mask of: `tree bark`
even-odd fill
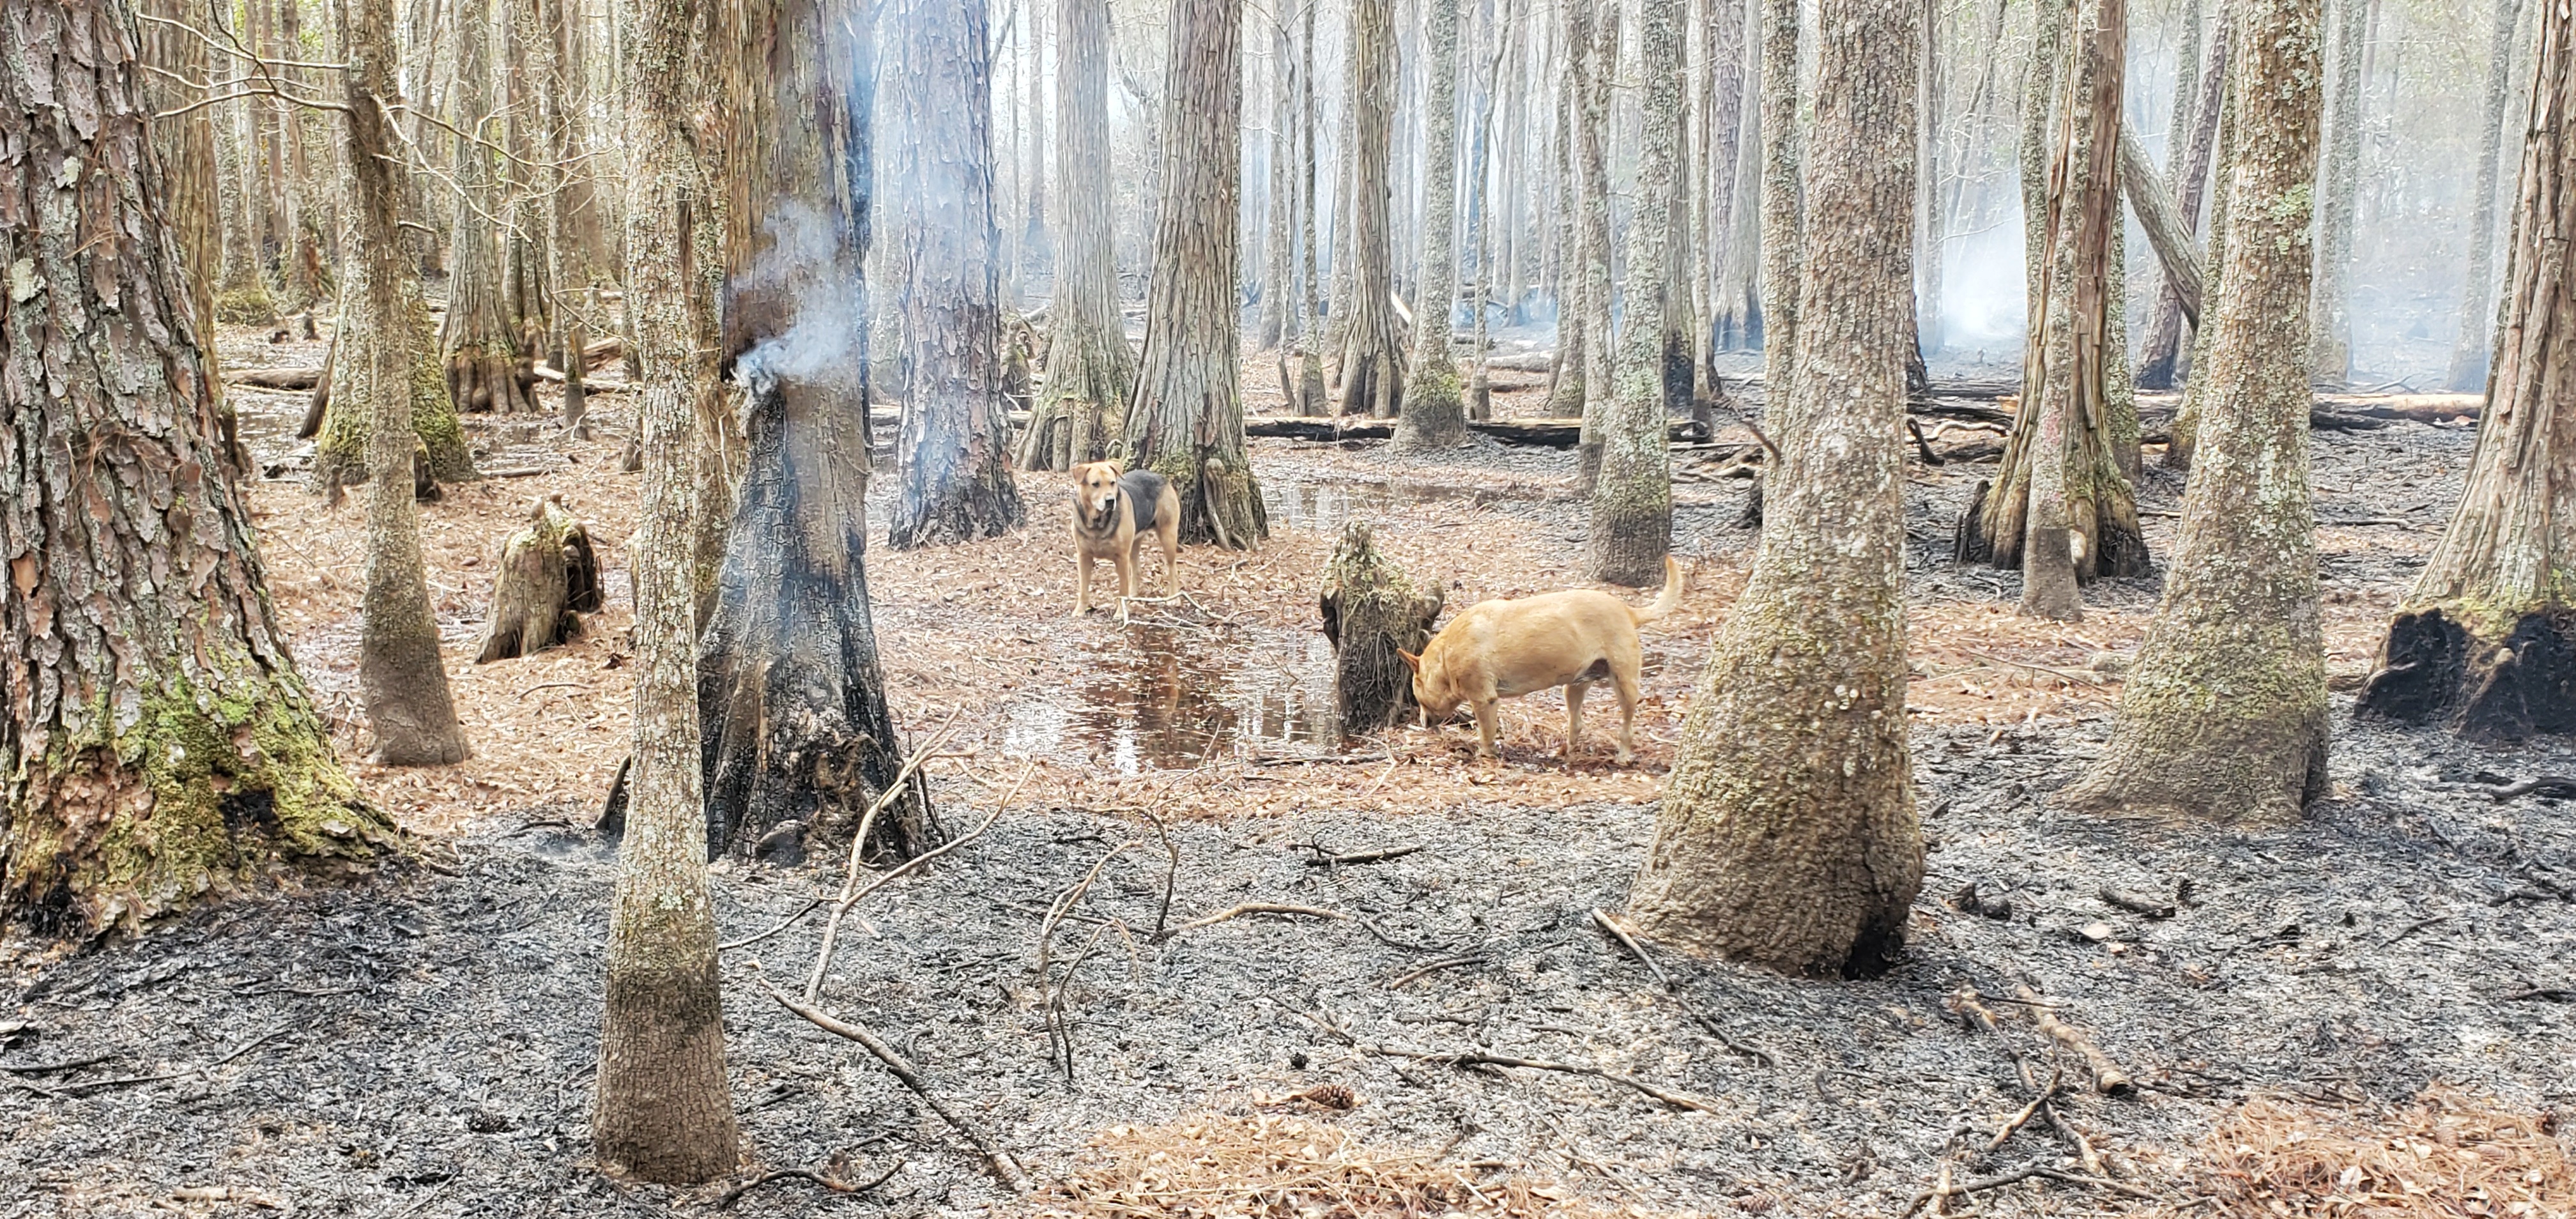
[[[2224,266],[2230,220],[2233,150],[2237,139],[2238,82],[2231,78],[2220,95],[2215,141],[2219,163],[2213,182],[2209,213],[2206,267],[2219,268]],[[2190,358],[2190,375],[2169,431],[2169,439],[2162,463],[2168,469],[2187,470],[2194,454],[2204,405],[2213,391],[2211,379],[2200,374],[2209,364],[2215,325],[2195,327]],[[2234,78],[2234,43],[2242,37],[2232,0],[2224,14],[2223,38],[2229,45],[2229,68],[2222,74]],[[2203,285],[2212,298],[2203,305],[2214,312],[2218,303],[2214,296],[2221,285],[2214,276]]]
[[[2576,641],[2567,624],[2576,575],[2576,512],[2568,504],[2576,485],[2576,410],[2568,406],[2568,389],[2576,383],[2575,303],[2567,298],[2570,241],[2576,238],[2576,132],[2554,121],[2533,123],[2525,138],[2501,333],[2463,499],[2388,631],[2377,666],[2358,701],[2357,712],[2417,723],[2440,720],[2475,740],[2515,740],[2537,733],[2576,733]],[[2540,9],[2533,103],[2536,114],[2564,115],[2576,100],[2576,14],[2556,4]]]
[[[1329,412],[1321,354],[1323,339],[1319,284],[1316,179],[1318,169],[1316,99],[1317,74],[1315,48],[1316,3],[1303,4],[1299,42],[1299,116],[1300,138],[1297,188],[1299,196],[1301,293],[1297,331],[1296,414],[1319,417]]]
[[[1619,57],[1619,5],[1613,0],[1568,0],[1572,3],[1592,5],[1591,41],[1568,64],[1575,75],[1577,112],[1574,129],[1582,195],[1577,210],[1579,273],[1583,278],[1584,377],[1583,422],[1578,453],[1577,489],[1588,496],[1597,477],[1601,456],[1600,418],[1615,391],[1612,266],[1608,145],[1613,80]],[[1640,321],[1649,321],[1646,314],[1631,314]]]
[[[505,207],[494,147],[503,137],[497,124],[484,121],[495,113],[489,43],[493,0],[454,0],[457,47],[456,126],[471,136],[452,139],[457,199],[451,233],[449,302],[440,336],[449,395],[457,411],[511,413],[533,412],[532,377],[521,376],[520,337],[509,316],[500,219]]]
[[[1913,293],[1911,251],[1918,6],[1871,0],[1821,0],[1817,103],[1807,182],[1812,218],[1800,306],[1793,400],[1779,414],[1780,461],[1768,481],[1772,506],[1748,584],[1713,646],[1629,910],[1646,933],[1668,943],[1804,975],[1872,975],[1895,961],[1923,871],[1923,847],[1914,811],[1905,721],[1903,380]]]
[[[1564,15],[1556,110],[1553,166],[1556,189],[1554,298],[1556,346],[1545,414],[1562,418],[1582,415],[1587,395],[1586,376],[1589,361],[1586,344],[1588,274],[1583,254],[1585,229],[1580,226],[1581,164],[1575,153],[1577,113],[1584,90],[1581,64],[1591,42],[1590,0],[1560,0]]]
[[[2319,226],[2310,348],[2312,378],[2337,387],[2348,381],[2351,369],[2350,268],[2354,239],[2364,101],[2362,63],[2370,0],[2334,0],[2331,101],[2318,185]]]
[[[1396,49],[1390,0],[1352,0],[1348,50],[1350,82],[1345,104],[1354,118],[1350,209],[1352,274],[1349,295],[1335,301],[1338,338],[1339,413],[1391,418],[1398,414],[1405,377],[1403,336],[1390,299],[1393,291],[1390,166],[1390,147],[1396,79]]]
[[[1055,167],[1058,175],[1052,327],[1042,388],[1017,459],[1022,469],[1061,470],[1108,457],[1116,441],[1116,419],[1135,383],[1135,357],[1127,343],[1119,303],[1110,212],[1111,157],[1107,113],[1108,13],[1106,0],[1056,0],[1058,34]]]
[[[2325,786],[2327,707],[2307,460],[2310,395],[2307,360],[2310,247],[2320,96],[2318,0],[2245,0],[2233,65],[2242,121],[2230,158],[2231,233],[2214,306],[2210,360],[2203,370],[2212,387],[2165,592],[2121,695],[2113,736],[2103,760],[2061,796],[2068,808],[2258,824],[2287,823]]]
[[[1761,0],[1761,97],[1759,116],[1762,157],[1760,207],[1760,296],[1766,409],[1795,402],[1793,379],[1799,362],[1796,349],[1803,233],[1800,192],[1800,0]]]
[[[1756,328],[1752,290],[1759,238],[1751,222],[1755,209],[1743,205],[1754,177],[1748,173],[1748,151],[1758,156],[1758,131],[1748,131],[1747,86],[1752,77],[1744,70],[1747,27],[1759,5],[1745,0],[1711,0],[1711,33],[1705,44],[1712,57],[1707,149],[1702,170],[1708,181],[1708,236],[1711,303],[1707,339],[1712,352],[1748,346]]]
[[[1007,463],[1008,424],[1002,399],[1000,265],[993,190],[990,55],[983,0],[900,0],[895,8],[896,130],[903,132],[894,171],[904,190],[901,216],[904,335],[907,375],[897,448],[900,485],[888,540],[898,550],[999,536],[1023,522],[1025,510]]]
[[[866,809],[895,783],[902,761],[877,653],[865,576],[867,351],[864,264],[871,235],[874,183],[869,106],[874,93],[874,6],[842,0],[763,0],[720,10],[747,53],[727,63],[721,91],[737,105],[725,157],[727,290],[721,326],[745,404],[747,450],[713,605],[700,636],[697,685],[709,851],[746,855],[764,835],[793,820],[810,842],[848,841]],[[938,842],[927,787],[917,773],[874,823],[860,853],[869,858],[910,858]]]
[[[558,498],[543,498],[531,506],[530,524],[507,539],[496,573],[486,634],[475,663],[528,656],[576,637],[581,629],[580,613],[598,611],[604,602],[598,562],[586,527],[563,508]]]
[[[1453,323],[1458,264],[1456,244],[1459,0],[1423,0],[1427,29],[1422,239],[1413,345],[1396,438],[1399,445],[1418,448],[1453,447],[1467,443],[1462,387],[1454,352]]]
[[[2495,217],[2504,127],[2512,88],[2515,35],[2524,0],[2496,0],[2490,47],[2479,158],[2469,235],[2469,265],[2460,296],[2458,337],[2444,383],[2451,392],[2476,392],[2484,387],[2494,351],[2490,343],[2490,302],[2494,284]]]
[[[692,0],[658,0],[639,6],[639,40],[625,116],[632,196],[626,241],[628,298],[647,375],[637,405],[638,447],[645,460],[639,530],[631,555],[635,601],[636,692],[631,778],[610,927],[599,1065],[591,1124],[597,1158],[646,1180],[682,1184],[708,1180],[734,1170],[739,1139],[727,1089],[716,934],[706,884],[708,818],[701,788],[700,719],[694,688],[697,622],[693,545],[695,403],[712,389],[714,368],[689,298],[698,291],[690,230],[703,206],[704,184],[687,115],[692,86],[687,53],[705,18]]]
[[[1671,539],[1672,505],[1666,405],[1668,338],[1659,321],[1667,305],[1674,214],[1670,204],[1681,137],[1683,53],[1680,36],[1683,0],[1644,0],[1639,11],[1639,54],[1643,83],[1635,214],[1630,221],[1626,294],[1627,326],[1620,337],[1614,393],[1594,424],[1601,466],[1591,488],[1587,568],[1593,580],[1638,587],[1660,582]]]
[[[1156,224],[1156,274],[1150,282],[1138,388],[1124,420],[1122,450],[1129,468],[1162,472],[1182,501],[1182,540],[1248,550],[1268,535],[1266,515],[1246,452],[1239,386],[1238,232],[1239,226],[1241,8],[1230,0],[1173,0],[1163,116],[1167,195]],[[1379,232],[1383,238],[1384,196],[1380,191]],[[1383,279],[1376,303],[1386,305]]]
[[[0,16],[19,52],[0,60],[0,137],[14,151],[0,177],[0,259],[16,270],[0,326],[0,481],[0,555],[10,581],[0,614],[0,918],[49,935],[132,931],[199,901],[293,885],[297,875],[358,876],[396,842],[392,824],[360,799],[296,670],[273,612],[232,446],[226,445],[153,134],[134,17],[124,0],[9,0]]]
[[[2216,21],[2205,46],[2205,62],[2197,73],[2198,97],[2185,112],[2191,119],[2187,141],[2179,128],[2167,138],[2182,155],[2167,157],[2177,195],[2180,228],[2188,235],[2197,231],[2228,77],[2227,62],[2229,23],[2227,0],[2218,0]],[[2170,284],[2159,290],[2139,362],[2136,384],[2146,390],[2172,389],[2181,347],[2182,314],[2179,295]],[[2208,264],[2202,263],[2206,282]]]
[[[2122,193],[2147,236],[2159,266],[2166,291],[2174,295],[2184,316],[2197,326],[2202,304],[2204,269],[2200,264],[2190,226],[2167,182],[2148,159],[2134,130],[2123,123],[2119,130],[2118,174]]]
[[[1436,583],[1423,592],[1374,546],[1371,528],[1366,521],[1348,521],[1327,568],[1319,604],[1325,636],[1335,652],[1333,692],[1337,719],[1344,734],[1364,734],[1398,723],[1418,708],[1412,695],[1411,670],[1398,653],[1419,654],[1428,641],[1445,597]]]

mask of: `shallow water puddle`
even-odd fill
[[[1002,740],[1006,751],[1087,760],[1121,774],[1192,767],[1211,757],[1265,751],[1264,742],[1286,747],[1280,753],[1330,753],[1342,745],[1331,702],[1331,650],[1322,637],[1267,630],[1129,625],[1107,639],[1080,648],[1077,674],[1065,687],[1012,704],[1006,714]]]
[[[1347,519],[1380,517],[1392,511],[1429,503],[1456,502],[1482,506],[1512,498],[1495,489],[1418,486],[1342,480],[1279,479],[1262,481],[1260,489],[1271,528],[1336,533]]]

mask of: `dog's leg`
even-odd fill
[[[1589,682],[1577,681],[1568,683],[1564,690],[1567,713],[1566,737],[1562,757],[1569,763],[1576,752],[1583,729],[1583,705],[1588,689]]]
[[[1134,546],[1130,544],[1117,549],[1113,557],[1119,580],[1121,602],[1136,595]]]
[[[1090,612],[1089,591],[1093,560],[1090,554],[1078,551],[1077,558],[1077,601],[1074,616],[1078,618]]]
[[[1157,532],[1165,563],[1166,578],[1164,596],[1168,598],[1178,595],[1177,562],[1178,545],[1177,540],[1177,521],[1166,522]]]
[[[1614,667],[1614,690],[1620,706],[1622,716],[1616,760],[1619,765],[1629,765],[1633,760],[1632,728],[1635,709],[1640,699],[1638,675],[1634,667],[1619,669]]]
[[[1498,722],[1498,701],[1490,698],[1473,701],[1472,708],[1479,732],[1479,744],[1477,756],[1481,758],[1494,758],[1499,756],[1497,748]]]

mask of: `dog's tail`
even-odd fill
[[[1630,610],[1637,624],[1650,623],[1666,617],[1677,609],[1685,589],[1684,571],[1675,559],[1668,554],[1665,559],[1665,583],[1656,600],[1646,608]]]

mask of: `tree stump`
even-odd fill
[[[533,503],[530,525],[509,538],[498,570],[487,631],[477,664],[529,655],[573,638],[581,628],[580,612],[595,612],[604,604],[598,565],[586,528],[554,496]]]
[[[1430,639],[1430,628],[1443,606],[1445,597],[1437,585],[1420,592],[1404,573],[1375,549],[1369,524],[1348,522],[1327,570],[1320,602],[1324,632],[1336,651],[1334,694],[1337,715],[1344,732],[1367,732],[1393,724],[1417,706],[1412,694],[1411,671],[1397,652],[1419,653]]]

